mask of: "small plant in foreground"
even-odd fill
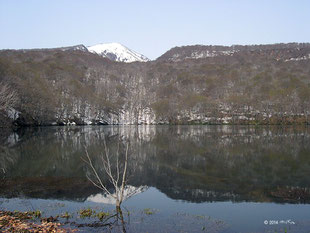
[[[101,222],[104,218],[105,218],[111,215],[110,214],[109,212],[105,212],[101,211],[103,212],[98,212],[96,215]]]
[[[147,215],[151,215],[155,214],[155,210],[153,210],[149,208],[145,208],[143,211],[143,213]]]
[[[68,219],[72,217],[71,216],[67,211],[60,217],[63,218],[64,218],[68,220]]]
[[[40,210],[35,210],[37,211],[28,212],[26,213],[34,217],[35,218],[40,218],[42,214]]]
[[[83,209],[79,211],[80,218],[84,218],[88,217],[89,218],[93,216],[95,213],[96,215],[96,212],[90,208],[86,209]]]

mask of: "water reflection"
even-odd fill
[[[1,139],[0,156],[0,167],[4,168],[8,179],[1,189],[0,194],[7,197],[23,195],[31,197],[85,200],[99,193],[85,178],[87,168],[81,159],[85,152],[85,145],[95,161],[103,151],[102,139],[104,135],[112,153],[116,149],[118,140],[130,141],[129,184],[133,187],[155,187],[171,198],[193,202],[218,201],[229,200],[238,201],[279,202],[310,202],[310,132],[309,128],[283,127],[218,126],[128,126],[124,127],[112,126],[96,126],[92,127],[55,127],[27,129],[10,135]],[[102,169],[97,161],[97,169]]]
[[[85,200],[88,201],[99,203],[110,204],[116,205],[116,199],[114,198],[115,194],[116,193],[112,193],[111,195],[106,194],[98,193],[99,194],[91,195]],[[146,191],[149,188],[146,186],[135,187],[130,185],[126,187],[124,191],[124,201],[136,195]]]

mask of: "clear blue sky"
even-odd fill
[[[310,42],[310,0],[186,0],[151,0],[147,1],[127,0],[120,1],[114,0],[49,0],[0,0],[0,49],[10,49],[56,47],[83,44],[87,46],[99,43],[118,42],[153,59],[159,56],[169,49],[176,46],[196,44],[219,44],[223,45],[240,44],[259,44],[289,42]]]

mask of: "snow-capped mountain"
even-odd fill
[[[99,44],[92,46],[87,47],[89,51],[90,52],[95,53],[104,57],[106,57],[110,59],[111,60],[121,62],[126,62],[128,63],[138,61],[142,62],[146,62],[150,60],[149,59],[143,55],[136,52],[118,43],[108,43],[104,44]]]

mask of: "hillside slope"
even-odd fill
[[[5,50],[0,52],[0,82],[8,85],[18,94],[19,102],[14,106],[14,117],[10,109],[11,121],[18,125],[82,124],[182,124],[186,123],[215,124],[229,123],[234,124],[244,123],[251,124],[268,124],[309,123],[310,105],[310,60],[307,56],[309,50],[307,43],[304,48],[297,44],[287,44],[287,48],[269,45],[267,51],[246,49],[232,55],[224,55],[214,56],[197,59],[182,59],[176,62],[161,58],[156,61],[150,62],[118,63],[97,55],[79,50]]]

